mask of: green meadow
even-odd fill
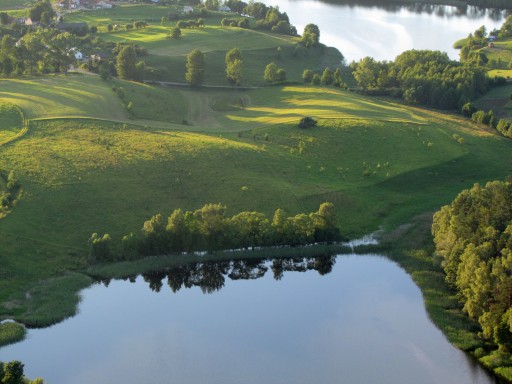
[[[103,82],[97,75],[79,73],[0,79],[0,172],[15,171],[21,186],[21,198],[0,222],[0,318],[13,318],[33,326],[49,325],[75,313],[79,298],[76,292],[91,284],[88,239],[92,233],[109,233],[116,241],[129,232],[138,232],[145,221],[158,212],[167,215],[175,209],[195,210],[210,202],[228,205],[230,215],[240,211],[260,211],[270,216],[280,207],[289,215],[316,210],[321,202],[334,202],[343,236],[352,239],[379,230],[391,233],[419,215],[426,217],[473,183],[505,178],[512,173],[512,142],[485,126],[476,125],[460,117],[407,106],[390,99],[372,98],[337,88],[301,85],[301,75],[305,68],[320,72],[327,66],[334,70],[343,58],[337,50],[322,46],[296,52],[297,38],[235,28],[220,28],[221,13],[205,19],[205,28],[183,30],[183,36],[176,41],[165,37],[174,23],[160,24],[160,18],[176,8],[140,5],[65,15],[66,22],[83,21],[100,26],[100,37],[117,42],[134,42],[147,49],[145,79],[183,83],[187,53],[197,47],[206,53],[206,87],[158,86],[115,79]],[[233,47],[240,48],[244,57],[244,76],[241,88],[229,87],[225,75],[225,54]],[[269,87],[263,80],[264,68],[272,60],[287,72],[288,83]],[[150,26],[144,30],[104,32],[108,23],[124,25],[137,20],[147,20]],[[301,129],[296,126],[304,115],[319,120],[316,128]],[[136,262],[125,269],[138,268]],[[117,97],[121,87],[124,98]]]
[[[48,324],[73,313],[78,299],[72,292],[89,284],[91,280],[79,272],[87,268],[87,239],[93,232],[108,233],[114,238],[140,230],[144,220],[159,212],[166,214],[177,208],[194,210],[209,202],[222,202],[234,213],[241,210],[258,210],[270,215],[279,207],[291,214],[315,210],[322,201],[332,201],[336,206],[342,233],[351,239],[381,229],[392,229],[419,214],[434,210],[474,183],[505,177],[512,172],[511,142],[489,130],[457,117],[405,106],[390,100],[380,100],[333,88],[306,86],[265,87],[246,91],[157,87],[124,81],[104,82],[94,75],[62,75],[53,77],[2,81],[0,99],[9,123],[1,126],[0,137],[8,137],[21,128],[21,119],[13,110],[22,111],[27,120],[25,133],[1,146],[0,169],[16,171],[23,189],[23,197],[6,218],[0,220],[1,259],[5,266],[0,273],[0,317],[13,317],[33,325]],[[126,90],[125,102],[132,99],[134,106],[130,115],[112,88],[113,84]],[[318,127],[307,130],[298,129],[297,122],[305,115],[318,119]],[[70,301],[60,312],[54,308],[56,302],[66,302],[62,295]]]

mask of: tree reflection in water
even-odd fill
[[[167,277],[167,284],[175,294],[183,287],[187,288],[198,287],[206,294],[214,293],[224,287],[226,276],[232,280],[244,280],[257,279],[263,277],[270,267],[276,280],[280,280],[285,272],[305,272],[309,270],[316,270],[321,276],[330,273],[336,261],[336,255],[326,255],[309,259],[304,257],[276,259],[249,259],[185,264],[160,271],[154,271],[142,274],[143,280],[148,283],[150,289],[159,293],[164,284],[163,280]],[[135,278],[131,276],[128,281],[134,282]]]

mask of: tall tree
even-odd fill
[[[116,63],[116,68],[118,75],[121,79],[131,80],[135,80],[137,76],[136,61],[136,53],[134,47],[130,45],[125,45],[121,50],[117,56]]]
[[[312,23],[305,25],[302,37],[302,39],[303,43],[308,47],[312,46],[316,46],[319,44],[320,38],[320,32],[319,27],[315,24],[310,24]]]
[[[276,82],[279,80],[278,73],[279,67],[278,69],[277,65],[273,62],[267,65],[264,72],[264,78],[267,82],[271,83]]]
[[[243,68],[243,59],[241,51],[237,48],[234,48],[227,52],[225,59],[226,67],[226,76],[230,82],[236,85],[240,85],[242,79],[243,73],[242,74]]]
[[[368,88],[376,86],[377,76],[377,65],[372,57],[367,56],[360,61],[354,73],[354,77],[359,85],[365,93],[368,89]]]
[[[191,85],[196,86],[202,84],[204,80],[205,71],[204,66],[204,54],[199,49],[193,49],[187,56],[186,72],[185,77],[186,81]]]
[[[51,19],[55,16],[55,12],[52,7],[50,2],[48,1],[38,1],[33,7],[29,9],[29,16],[31,20],[37,22],[41,21],[41,18],[42,14],[46,12],[47,14],[44,19],[46,19],[50,18]]]

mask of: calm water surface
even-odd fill
[[[214,269],[198,269],[187,285],[197,285],[198,279],[212,280],[207,287],[180,288],[175,294],[170,287],[177,288],[184,272],[174,272],[171,284],[163,275],[151,281],[155,293],[141,277],[128,281],[112,281],[108,287],[96,285],[84,291],[79,315],[51,328],[29,331],[27,341],[0,350],[0,360],[23,360],[28,377],[42,376],[51,384],[150,383],[202,383],[243,384],[308,383],[383,384],[390,383],[441,384],[495,383],[492,379],[463,353],[450,345],[442,334],[428,319],[419,290],[404,271],[388,260],[379,256],[338,256],[333,268],[322,266],[321,271],[291,272],[285,269],[306,269],[303,262],[281,269],[282,278],[278,280],[280,272],[268,263],[251,269],[246,273],[234,272],[233,266]],[[222,268],[233,278],[265,276],[250,280],[234,280],[219,273]]]
[[[312,0],[262,0],[268,5],[278,5],[280,9],[288,14],[292,23],[297,27],[298,32],[302,33],[304,26],[309,23],[316,23],[320,29],[322,43],[338,48],[348,62],[367,56],[371,56],[378,60],[392,60],[403,51],[411,49],[425,49],[446,51],[452,59],[458,59],[458,51],[452,48],[455,41],[466,36],[482,25],[486,26],[488,31],[501,26],[504,20],[504,12],[479,10],[474,7],[468,7],[462,10],[455,7],[445,6],[395,6],[390,8],[333,4]]]

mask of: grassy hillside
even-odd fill
[[[512,142],[465,120],[331,88],[296,86],[262,88],[249,91],[193,90],[182,88],[159,88],[128,82],[103,83],[94,75],[3,81],[0,102],[18,105],[31,120],[27,132],[16,140],[1,146],[0,169],[17,171],[24,191],[22,200],[0,224],[1,257],[3,264],[0,282],[0,317],[14,316],[29,322],[50,322],[63,315],[50,306],[63,298],[50,296],[62,290],[72,292],[90,282],[82,275],[65,272],[79,270],[87,266],[87,240],[92,232],[109,233],[115,238],[140,229],[142,222],[157,212],[166,214],[178,207],[194,210],[209,202],[220,202],[229,206],[231,213],[241,210],[256,210],[271,214],[279,207],[291,214],[315,210],[323,200],[335,203],[344,236],[356,237],[383,227],[392,228],[417,214],[430,211],[449,201],[462,189],[476,182],[505,177],[512,172]],[[124,88],[135,107],[129,117],[123,103],[111,89],[112,85]],[[318,127],[308,130],[297,129],[296,123],[304,114],[319,119]],[[41,105],[29,102],[24,94],[40,98]],[[37,85],[45,81],[54,82],[53,86],[44,88]],[[176,113],[165,113],[165,108],[176,108]],[[97,116],[100,120],[80,116]]]
[[[170,11],[177,12],[175,7],[163,7],[143,5],[117,7],[110,10],[99,10],[73,13],[65,17],[67,22],[87,22],[91,25],[99,25],[101,38],[118,43],[124,42],[135,43],[147,49],[149,54],[142,58],[146,63],[147,69],[145,75],[145,79],[184,83],[186,56],[193,49],[198,49],[205,53],[205,84],[216,85],[228,85],[225,74],[225,54],[232,48],[236,47],[241,50],[244,58],[244,72],[242,85],[246,86],[265,85],[263,75],[266,65],[274,61],[281,68],[286,69],[288,81],[302,82],[302,72],[307,68],[321,73],[327,65],[333,70],[341,64],[342,57],[336,49],[325,47],[318,47],[296,52],[297,37],[267,33],[261,31],[219,26],[221,19],[226,16],[240,17],[218,13],[211,13],[205,19],[205,28],[183,29],[181,38],[175,40],[167,38],[170,31],[177,22],[160,23],[161,17],[167,15]],[[145,29],[126,31],[124,25],[138,20],[148,21],[149,26]],[[106,32],[106,24],[120,25],[119,31]],[[197,19],[199,17],[191,15],[183,18]],[[281,47],[281,55],[277,54],[277,47]]]

